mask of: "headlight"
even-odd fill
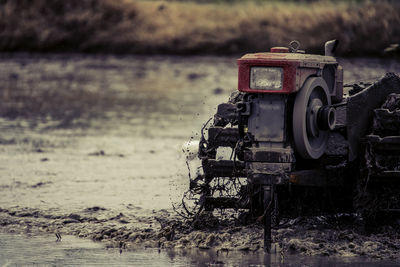
[[[251,67],[250,84],[250,88],[252,89],[271,90],[281,90],[282,88],[283,73],[283,69],[279,67]]]

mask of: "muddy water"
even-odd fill
[[[156,218],[170,218],[175,216],[170,203],[177,203],[188,186],[187,169],[181,149],[183,143],[193,138],[198,138],[202,123],[212,116],[218,103],[225,101],[236,86],[236,67],[235,58],[217,57],[163,57],[63,55],[19,55],[0,55],[0,76],[2,95],[2,116],[0,124],[0,223],[4,232],[27,233],[35,236],[40,233],[60,233],[106,241],[130,240],[134,244],[155,247],[159,246],[158,233],[163,227]],[[365,59],[340,60],[345,70],[345,83],[364,79],[372,80],[388,71],[400,72],[400,64],[393,60]],[[135,235],[138,231],[146,234],[139,238]]]
[[[182,58],[107,58],[70,56],[50,58],[6,58],[1,61],[1,78],[20,91],[37,90],[71,90],[76,87],[93,93],[99,103],[83,103],[92,117],[86,118],[86,114],[80,114],[69,128],[57,129],[57,124],[45,117],[45,121],[39,121],[33,116],[25,120],[3,120],[0,125],[3,143],[10,144],[2,147],[3,166],[0,170],[4,189],[2,200],[3,207],[19,204],[26,207],[74,212],[93,206],[98,206],[128,212],[133,209],[166,209],[171,207],[170,198],[176,197],[182,189],[170,186],[186,183],[186,168],[180,152],[182,144],[193,136],[212,112],[217,103],[226,98],[226,94],[215,96],[213,90],[220,87],[227,91],[236,84],[232,79],[235,74],[234,61],[230,59],[201,58],[186,60]],[[14,198],[18,195],[25,195],[16,202]],[[15,81],[9,81],[13,75],[19,78]],[[83,121],[85,127],[74,127]],[[21,165],[25,168],[15,168]]]
[[[395,266],[393,262],[382,260],[371,260],[363,258],[308,257],[296,255],[288,255],[283,258],[278,255],[269,255],[262,253],[241,253],[237,252],[221,253],[217,253],[211,250],[203,251],[188,250],[184,251],[151,249],[130,251],[121,251],[115,248],[109,248],[105,249],[101,244],[92,242],[72,236],[63,236],[62,241],[56,242],[53,237],[48,235],[34,236],[4,234],[0,233],[0,266],[50,265],[55,266],[171,266],[281,266],[351,266],[355,267],[372,266]]]

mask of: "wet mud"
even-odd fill
[[[193,227],[193,224],[183,220],[167,211],[156,211],[153,216],[137,217],[120,213],[114,213],[99,207],[92,207],[77,213],[65,214],[49,214],[39,210],[15,207],[17,208],[0,209],[0,223],[3,232],[33,234],[55,233],[54,239],[64,235],[73,235],[83,238],[87,238],[104,243],[106,247],[132,250],[140,248],[213,250],[219,252],[239,251],[246,252],[263,251],[263,229],[261,225],[241,225],[234,221],[222,221],[207,214],[204,219],[208,223],[203,223],[202,227]],[[361,218],[347,213],[334,216],[301,217],[289,220],[272,230],[273,238],[272,253],[278,255],[284,259],[285,255],[300,254],[311,256],[320,256],[351,257],[362,256],[370,258],[399,260],[400,247],[399,230],[394,226],[386,226],[372,234],[367,234],[363,231]]]
[[[75,236],[91,239],[122,250],[139,248],[188,249],[227,251],[263,251],[262,227],[257,224],[246,225],[235,219],[205,213],[194,223],[177,215],[172,206],[180,201],[189,184],[187,167],[181,144],[198,137],[202,124],[214,114],[217,104],[226,100],[237,84],[235,58],[217,57],[129,57],[66,55],[2,55],[0,62],[0,78],[2,82],[0,133],[0,231],[11,233],[28,233],[34,235],[46,233]],[[284,220],[273,231],[273,252],[283,256],[292,253],[329,256],[363,256],[373,258],[400,259],[399,223],[384,227],[371,234],[363,233],[361,218],[354,214],[339,214],[334,216],[303,217]],[[389,71],[400,73],[400,64],[395,61],[374,59],[341,60],[345,71],[345,84],[363,79],[373,80]],[[42,109],[33,108],[29,110],[28,102],[34,98],[40,103],[40,94],[48,96]],[[59,99],[68,94],[76,113],[71,112],[68,104],[59,105]],[[67,121],[60,114],[71,114]]]

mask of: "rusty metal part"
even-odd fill
[[[292,162],[287,163],[269,162],[248,162],[247,164],[246,162],[246,167],[249,171],[247,172],[253,173],[251,174],[258,173],[270,175],[278,175],[286,173],[291,171],[293,166]]]
[[[208,137],[209,145],[215,148],[222,146],[223,147],[229,147],[233,148],[236,146],[237,142],[240,138],[239,136],[239,132],[238,128],[234,128],[228,127],[229,128],[217,127],[210,127],[208,130]]]
[[[223,103],[218,105],[217,112],[214,117],[214,125],[216,126],[220,126],[224,127],[225,126],[229,123],[233,124],[237,124],[237,117],[238,119],[236,105],[232,103]]]
[[[286,148],[268,148],[268,150],[264,148],[259,148],[261,147],[256,148],[252,147],[245,150],[244,155],[244,160],[248,162],[264,162],[287,163],[291,163],[295,162],[295,157],[292,149]]]
[[[245,171],[244,170],[245,165],[244,162],[240,161],[226,160],[217,160],[210,159],[206,160],[203,160],[202,165],[203,163],[203,169],[206,176],[207,177],[211,178],[218,177],[245,177],[246,175]]]

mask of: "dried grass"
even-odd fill
[[[327,1],[311,3],[273,2],[258,4],[254,2],[213,4],[200,4],[192,2],[176,2],[117,0],[65,0],[2,0],[0,4],[0,51],[69,51],[92,52],[141,53],[165,53],[180,54],[203,53],[241,53],[249,51],[262,51],[276,45],[286,45],[293,39],[299,40],[308,52],[322,52],[323,43],[329,39],[340,39],[341,54],[360,55],[378,54],[391,43],[400,43],[400,4],[388,1],[372,2],[333,2]]]

